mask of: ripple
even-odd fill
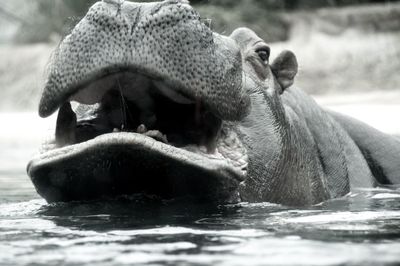
[[[180,235],[184,234],[201,235],[230,236],[235,236],[258,237],[267,235],[269,234],[260,230],[249,229],[237,230],[204,230],[196,229],[181,227],[172,227],[166,226],[166,227],[146,229],[142,230],[119,230],[111,231],[108,233],[115,235],[133,236],[142,235]]]
[[[298,217],[283,219],[283,222],[292,223],[322,223],[353,222],[360,222],[374,220],[387,220],[400,218],[400,211],[376,211],[354,212],[350,212],[345,212],[327,213],[323,213],[316,215]]]
[[[6,203],[0,204],[0,217],[13,217],[24,216],[35,215],[42,207],[46,205],[46,201],[39,199],[35,200],[33,200],[25,202],[11,203]]]
[[[278,238],[270,238],[250,241],[237,248],[233,253],[249,259],[246,265],[340,265],[353,264],[366,265],[380,265],[383,263],[393,263],[399,261],[399,257],[400,243],[379,244],[349,243],[333,243],[300,239],[298,240],[290,240]],[[241,265],[237,261],[232,265]]]
[[[381,194],[377,194],[373,196],[372,195],[372,199],[389,199],[400,198],[400,194],[388,193],[379,193]]]
[[[43,200],[33,200],[26,202],[0,204],[0,265],[25,265],[33,263],[40,265],[145,265],[219,265],[223,266],[250,265],[319,265],[323,266],[338,265],[395,265],[400,262],[400,214],[396,191],[379,189],[359,191],[341,199],[303,209],[296,209],[268,203],[231,205],[209,210],[205,208],[196,213],[196,206],[143,205],[117,202],[106,204],[102,202],[87,203],[63,204],[49,207]]]

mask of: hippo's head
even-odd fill
[[[171,0],[155,3],[136,3],[113,0],[103,1],[95,4],[84,18],[62,42],[51,59],[47,79],[39,107],[39,116],[46,117],[59,109],[54,141],[45,144],[40,154],[29,163],[28,172],[39,194],[50,202],[93,199],[103,196],[111,196],[144,192],[167,198],[190,196],[200,199],[222,202],[239,200],[240,184],[248,178],[249,156],[255,152],[250,149],[246,129],[257,127],[257,117],[263,121],[273,110],[263,116],[257,105],[261,102],[279,101],[279,93],[292,83],[297,70],[296,58],[289,52],[282,53],[273,64],[269,65],[269,47],[249,29],[242,28],[235,31],[229,37],[213,33],[186,1]],[[70,102],[77,103],[73,109]],[[275,127],[272,120],[269,127]]]

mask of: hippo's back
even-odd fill
[[[307,135],[307,139],[311,139],[315,157],[321,167],[321,173],[332,198],[346,195],[352,188],[363,187],[372,187],[378,185],[400,184],[400,140],[393,136],[381,132],[357,120],[322,108],[309,96],[297,88],[290,88],[281,95],[290,124],[303,125],[295,129],[298,139],[302,139],[302,136]]]
[[[400,138],[383,133],[376,129],[371,127],[364,123],[353,118],[337,113],[329,111],[329,113],[340,125],[348,134],[350,136],[361,152],[369,167],[374,177],[379,184],[384,185],[400,184]]]

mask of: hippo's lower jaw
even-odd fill
[[[71,96],[61,107],[58,115],[55,141],[45,145],[41,153],[28,164],[28,172],[39,194],[49,202],[94,199],[103,197],[142,193],[156,195],[166,199],[189,196],[202,200],[217,202],[234,202],[239,200],[238,189],[247,172],[247,152],[230,126],[207,110],[202,103],[181,95],[166,81],[156,80],[145,75],[129,72],[119,72],[88,83]],[[69,101],[79,101],[81,103],[73,112]]]

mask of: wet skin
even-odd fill
[[[322,109],[306,94],[292,85],[297,73],[297,59],[291,51],[284,51],[270,63],[270,47],[250,29],[240,27],[227,37],[213,32],[204,24],[195,10],[185,1],[170,1],[156,3],[137,3],[114,1],[98,2],[59,46],[51,59],[48,77],[39,107],[39,114],[44,118],[59,109],[54,141],[45,142],[40,153],[28,164],[28,172],[39,194],[49,202],[94,199],[125,194],[143,193],[165,198],[189,197],[205,202],[222,203],[243,201],[256,202],[265,201],[290,205],[309,205],[345,195],[356,187],[368,187],[400,183],[400,144],[398,140],[357,121]],[[72,109],[71,102],[80,103]]]

